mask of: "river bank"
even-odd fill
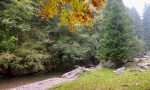
[[[47,73],[49,72],[45,73],[38,73],[30,75],[22,76],[18,77],[14,77],[6,76],[8,77],[4,76],[6,77],[1,77],[0,80],[0,90],[9,90],[10,88],[14,88],[19,87],[25,85],[26,85],[37,82],[52,78],[57,77],[62,77],[60,76],[64,73],[62,72],[58,73],[52,72],[54,73],[51,72]]]
[[[10,88],[8,84],[9,83],[8,81],[3,81],[5,82],[2,81],[3,83],[6,82],[7,84],[7,85],[4,86],[8,88],[1,88],[3,90],[44,90],[48,88],[51,88],[57,85],[65,82],[69,82],[75,80],[78,76],[81,70],[82,71],[89,71],[95,69],[100,69],[101,67],[100,65],[98,68],[98,66],[95,68],[90,69],[88,68],[80,67],[76,69],[64,74],[63,76],[62,74],[56,75],[46,74],[46,76],[40,75],[42,76],[36,75],[38,76],[31,76],[35,78],[33,78],[27,77],[25,78],[29,78],[28,79],[28,83],[24,83],[23,80],[20,79],[19,81],[19,78],[20,77],[15,77],[18,78],[18,80],[17,81],[10,82],[12,83],[14,82],[13,87]],[[135,62],[139,62],[137,64],[137,68],[140,68],[136,70],[135,69],[130,71],[132,72],[132,71],[134,72],[139,71],[137,72],[142,72],[146,70],[146,68],[145,68],[146,66],[147,68],[150,63],[150,57],[148,56],[146,56],[142,58],[137,58],[136,57]],[[19,85],[14,85],[15,83],[16,82],[23,83]],[[0,82],[0,84],[0,88],[2,85]],[[29,82],[30,81],[31,79],[31,82]],[[37,79],[38,77],[38,81]],[[44,79],[41,79],[42,78]],[[33,80],[34,79],[36,80]]]
[[[61,77],[56,77],[47,79],[33,83],[25,85],[22,86],[9,89],[6,90],[44,90],[48,88],[51,88],[57,85],[65,82],[69,82],[77,79],[81,73],[82,72],[88,72],[94,69],[96,69],[96,67],[91,68],[79,67],[75,69],[62,75]]]
[[[118,69],[115,70],[113,69],[104,68],[100,70],[93,70],[87,73],[84,73],[79,79],[74,81],[70,83],[65,83],[60,85],[56,87],[50,88],[47,90],[150,90],[150,76],[149,78],[150,72],[150,56],[145,56],[141,58],[136,58],[134,63],[137,64],[134,66],[122,67]]]
[[[69,82],[75,80],[75,78],[70,78],[72,79],[67,78],[63,78],[55,77],[57,78],[53,78],[41,81],[33,83],[18,87],[9,89],[6,90],[44,90],[48,88],[50,88],[54,86],[65,82]]]

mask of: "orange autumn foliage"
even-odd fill
[[[104,3],[105,5],[106,0],[39,0],[39,2],[41,5],[40,15],[42,18],[43,19],[49,17],[47,18],[52,18],[56,15],[59,15],[60,21],[59,25],[68,25],[70,31],[72,32],[75,25],[75,24],[79,24],[88,26],[92,27],[91,21],[94,17],[94,16],[92,12],[96,10],[99,10],[103,5]]]

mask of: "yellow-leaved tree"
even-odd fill
[[[59,24],[62,25],[66,25],[68,26],[70,31],[72,32],[74,30],[74,26],[77,24],[85,25],[88,26],[92,27],[91,21],[94,17],[94,13],[92,12],[95,12],[101,8],[106,1],[107,0],[39,0],[39,2],[41,5],[40,15],[42,18],[43,19],[47,17],[49,18],[53,18],[55,15],[59,15],[60,20]]]

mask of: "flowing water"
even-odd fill
[[[40,73],[32,75],[17,77],[6,77],[0,78],[0,90],[6,90],[10,88],[14,88],[20,86],[32,83],[39,81],[40,81],[51,78],[55,77],[59,77],[63,74],[61,73],[43,73],[39,74]]]

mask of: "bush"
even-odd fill
[[[51,61],[50,60],[50,56],[48,54],[44,53],[42,53],[42,54],[35,50],[28,49],[21,47],[14,52],[16,53],[4,52],[6,53],[1,53],[0,56],[0,73],[11,75],[16,75],[14,76],[28,74],[37,72],[43,70],[45,70],[47,67],[46,68],[45,63],[49,63],[49,65]]]
[[[79,41],[72,40],[72,37],[65,36],[58,38],[59,39],[55,42],[54,42],[50,48],[50,53],[52,54],[54,65],[57,65],[58,68],[66,68],[73,67],[73,65],[79,65],[86,60],[87,56],[87,55],[90,51],[91,54],[92,50],[92,49],[88,43],[85,44],[83,41],[83,43],[79,43],[81,42]]]
[[[13,36],[8,39],[4,40],[3,39],[0,43],[0,52],[9,51],[14,51],[16,47],[15,43],[17,39]]]
[[[15,52],[15,53],[17,56],[25,58],[27,55],[32,55],[30,54],[36,53],[36,51],[31,49],[28,49],[24,47],[20,47],[16,49]]]
[[[7,69],[12,68],[20,67],[19,62],[20,62],[22,58],[17,57],[17,56],[12,53],[8,52],[4,52],[6,53],[1,53],[0,56],[0,68],[1,72],[0,70],[1,73],[3,71],[4,73],[4,71],[7,72]]]
[[[44,63],[48,58],[49,60],[49,56],[47,55],[37,53],[33,53],[31,54],[26,56],[26,58],[24,60],[24,65],[27,67],[31,67],[35,70],[33,71],[37,71],[44,70],[45,69],[44,64]]]
[[[32,49],[28,49],[24,47],[21,47],[17,49],[15,53],[16,53],[16,55],[23,58],[22,61],[21,61],[25,68],[26,67],[31,67],[37,71],[40,70],[44,70],[44,62],[46,62],[46,60],[50,59],[49,55],[46,53],[42,53],[42,55],[39,51]]]
[[[67,56],[68,56],[74,60],[76,61],[79,60],[83,60],[86,56],[86,55],[90,50],[90,48],[86,46],[83,46],[76,42],[74,42],[69,46],[71,47],[65,48],[64,52],[67,58]]]

